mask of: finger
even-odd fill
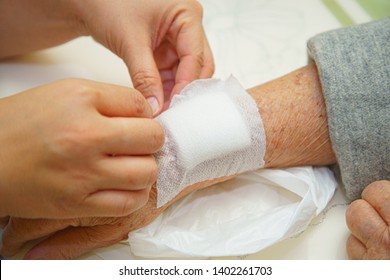
[[[346,212],[346,217],[347,225],[351,231],[354,236],[367,246],[370,240],[378,236],[378,232],[383,229],[387,227],[381,216],[377,212],[367,201],[361,199],[355,201],[351,203]]]
[[[125,55],[124,60],[128,68],[134,87],[141,92],[149,103],[153,111],[153,115],[157,115],[161,111],[164,100],[162,85],[158,69],[155,61],[151,43],[146,39],[139,38],[135,43],[130,44]]]
[[[105,133],[101,138],[102,143],[100,147],[101,147],[103,153],[111,155],[113,154],[118,155],[145,155],[152,154],[160,150],[164,143],[165,138],[162,126],[156,121],[152,119],[138,118],[131,118],[127,119],[121,118],[112,118],[103,123],[101,130]]]
[[[175,47],[167,40],[161,44],[155,52],[155,57],[157,65],[160,75],[163,87],[164,97],[164,107],[166,103],[170,100],[172,90],[175,84],[175,78],[176,74],[177,66],[179,59],[176,53]]]
[[[169,107],[171,103],[172,99],[174,95],[172,91],[175,85],[175,79],[177,71],[178,65],[176,64],[168,71],[170,72],[166,73],[161,71],[160,70],[161,76],[163,79],[164,90],[165,100],[163,111],[167,110]]]
[[[74,219],[55,220],[37,219],[31,219],[11,218],[8,224],[5,228],[3,232],[2,241],[2,249],[1,254],[5,256],[12,256],[16,254],[27,243],[31,241],[45,237],[53,233],[63,229],[70,225],[75,224],[76,220]]]
[[[24,257],[26,259],[75,259],[92,250],[114,244],[128,237],[127,234],[110,225],[100,225],[102,226],[88,227],[68,228],[57,233],[33,247]]]
[[[163,41],[160,46],[155,50],[154,55],[157,66],[157,68],[161,70],[170,69],[174,66],[178,64],[179,60],[179,58],[176,52],[175,46],[168,40]]]
[[[98,162],[99,173],[101,175],[98,182],[101,189],[111,189],[134,190],[139,190],[149,188],[156,180],[158,171],[157,168],[157,164],[153,156],[139,156],[135,157],[108,157]]]
[[[152,118],[152,111],[149,105],[146,101],[142,94],[137,91],[133,89],[121,86],[114,85],[90,81],[86,81],[89,86],[93,87],[93,90],[96,94],[95,105],[100,114],[110,117],[129,117]]]
[[[366,187],[362,194],[362,198],[368,202],[389,225],[390,223],[390,181],[378,181],[373,183]]]
[[[91,217],[95,216],[106,217],[119,217],[131,214],[143,206],[147,203],[151,186],[141,190],[128,191],[120,190],[102,190],[94,193],[88,196],[84,199],[83,203],[78,212],[78,213],[82,212],[85,217]],[[76,211],[74,215],[77,215]]]
[[[17,253],[29,242],[47,237],[70,226],[71,227],[87,226],[90,227],[98,225],[110,224],[118,220],[118,218],[89,217],[91,218],[60,219],[33,219],[11,218],[3,233],[2,248],[3,246],[1,253],[5,256],[11,256]]]
[[[350,236],[347,241],[347,251],[349,259],[356,260],[361,259],[365,259],[365,256],[367,252],[367,249],[363,243],[353,235],[350,235]]]
[[[174,95],[180,92],[186,85],[194,80],[199,78],[203,66],[204,58],[204,53],[203,30],[201,24],[193,24],[193,25],[182,28],[176,40],[177,50],[177,54],[179,58],[179,63],[176,75],[175,82],[175,86],[172,91],[173,96]]]
[[[214,61],[211,49],[208,41],[205,35],[204,37],[204,54],[203,65],[200,73],[200,77],[198,77],[202,79],[206,78],[210,78],[214,73],[215,69]]]
[[[173,69],[165,70],[160,70],[160,74],[162,81],[164,93],[164,105],[170,102],[171,94],[172,90],[175,85],[175,78],[176,72],[174,67]]]

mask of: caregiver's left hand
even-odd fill
[[[154,220],[166,207],[162,207],[156,210],[156,191],[154,187],[150,193],[149,202],[142,208],[125,217],[103,218],[94,217],[90,218],[66,219],[61,220],[49,219],[32,219],[10,218],[7,224],[4,228],[0,252],[4,256],[10,257],[16,254],[29,242],[39,240],[39,242],[25,254],[24,259],[75,259],[95,249],[111,245],[127,238],[129,232],[145,226]]]
[[[202,7],[196,0],[137,0],[117,1],[95,0],[72,1],[76,9],[76,15],[82,26],[82,33],[90,35],[123,59],[129,70],[135,88],[141,92],[148,100],[154,110],[155,114],[167,107],[172,96],[180,91],[186,85],[195,79],[209,77],[213,74],[214,66],[211,51],[202,26]]]

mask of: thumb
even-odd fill
[[[134,87],[141,92],[151,106],[154,116],[161,112],[164,102],[164,94],[161,79],[154,57],[153,52],[149,44],[139,42],[135,45],[127,49],[128,55],[126,55],[124,60],[128,68]]]

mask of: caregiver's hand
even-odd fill
[[[22,54],[58,45],[83,35],[89,35],[123,59],[127,66],[133,81],[134,86],[147,98],[153,109],[154,114],[158,114],[164,106],[167,107],[173,94],[177,94],[183,87],[194,79],[210,77],[213,73],[214,67],[211,51],[202,26],[202,7],[196,0],[125,0],[121,1],[91,0],[62,0],[58,1],[46,0],[20,0],[18,1],[0,1],[1,16],[0,21],[0,59]]]
[[[142,227],[154,220],[167,206],[156,209],[156,189],[152,188],[148,203],[140,209],[133,213],[124,217],[110,218],[100,218],[94,217],[56,220],[50,219],[32,219],[10,218],[7,224],[4,228],[0,253],[4,256],[12,256],[20,251],[23,246],[30,241],[40,239],[38,243],[26,253],[25,258],[32,259],[75,259],[88,252],[101,247],[109,246],[127,238],[129,232]]]
[[[152,111],[142,95],[133,89],[83,80],[69,79],[35,88],[0,100],[0,217],[5,216],[39,218],[69,218],[91,216],[125,216],[143,206],[147,201],[150,188],[156,179],[157,167],[153,154],[163,145],[164,133],[160,125],[151,119]]]
[[[0,253],[4,256],[12,256],[21,251],[22,247],[31,241],[38,241],[33,248],[28,251],[24,258],[33,259],[75,259],[92,250],[114,244],[127,238],[129,232],[145,226],[154,220],[174,202],[192,192],[232,178],[231,176],[197,183],[186,188],[173,199],[166,204],[159,208],[156,207],[157,199],[157,191],[155,185],[152,186],[148,201],[143,207],[127,216],[114,218],[106,217],[96,217],[55,220],[53,219],[29,219],[13,218],[6,219],[0,224],[4,230],[2,236],[2,240]]]
[[[90,35],[123,59],[129,70],[135,88],[139,90],[148,100],[155,114],[161,112],[163,106],[167,107],[173,94],[177,94],[182,88],[194,79],[210,77],[213,73],[214,69],[212,54],[202,26],[202,6],[195,0],[147,0],[141,1],[137,0],[117,1],[95,0],[85,0],[83,1],[72,1],[76,11],[76,16],[82,24],[82,33]]]
[[[390,259],[390,181],[378,181],[369,185],[362,193],[362,198],[351,203],[347,211],[346,216],[347,224],[351,232],[350,236],[347,243],[347,250],[350,259]]]

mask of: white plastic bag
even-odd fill
[[[132,254],[139,257],[150,258],[199,258],[221,256],[236,256],[254,253],[305,230],[311,220],[323,210],[333,196],[337,183],[331,171],[327,168],[300,167],[281,170],[263,170],[247,173],[229,181],[195,192],[175,203],[150,225],[129,234],[129,241]]]

